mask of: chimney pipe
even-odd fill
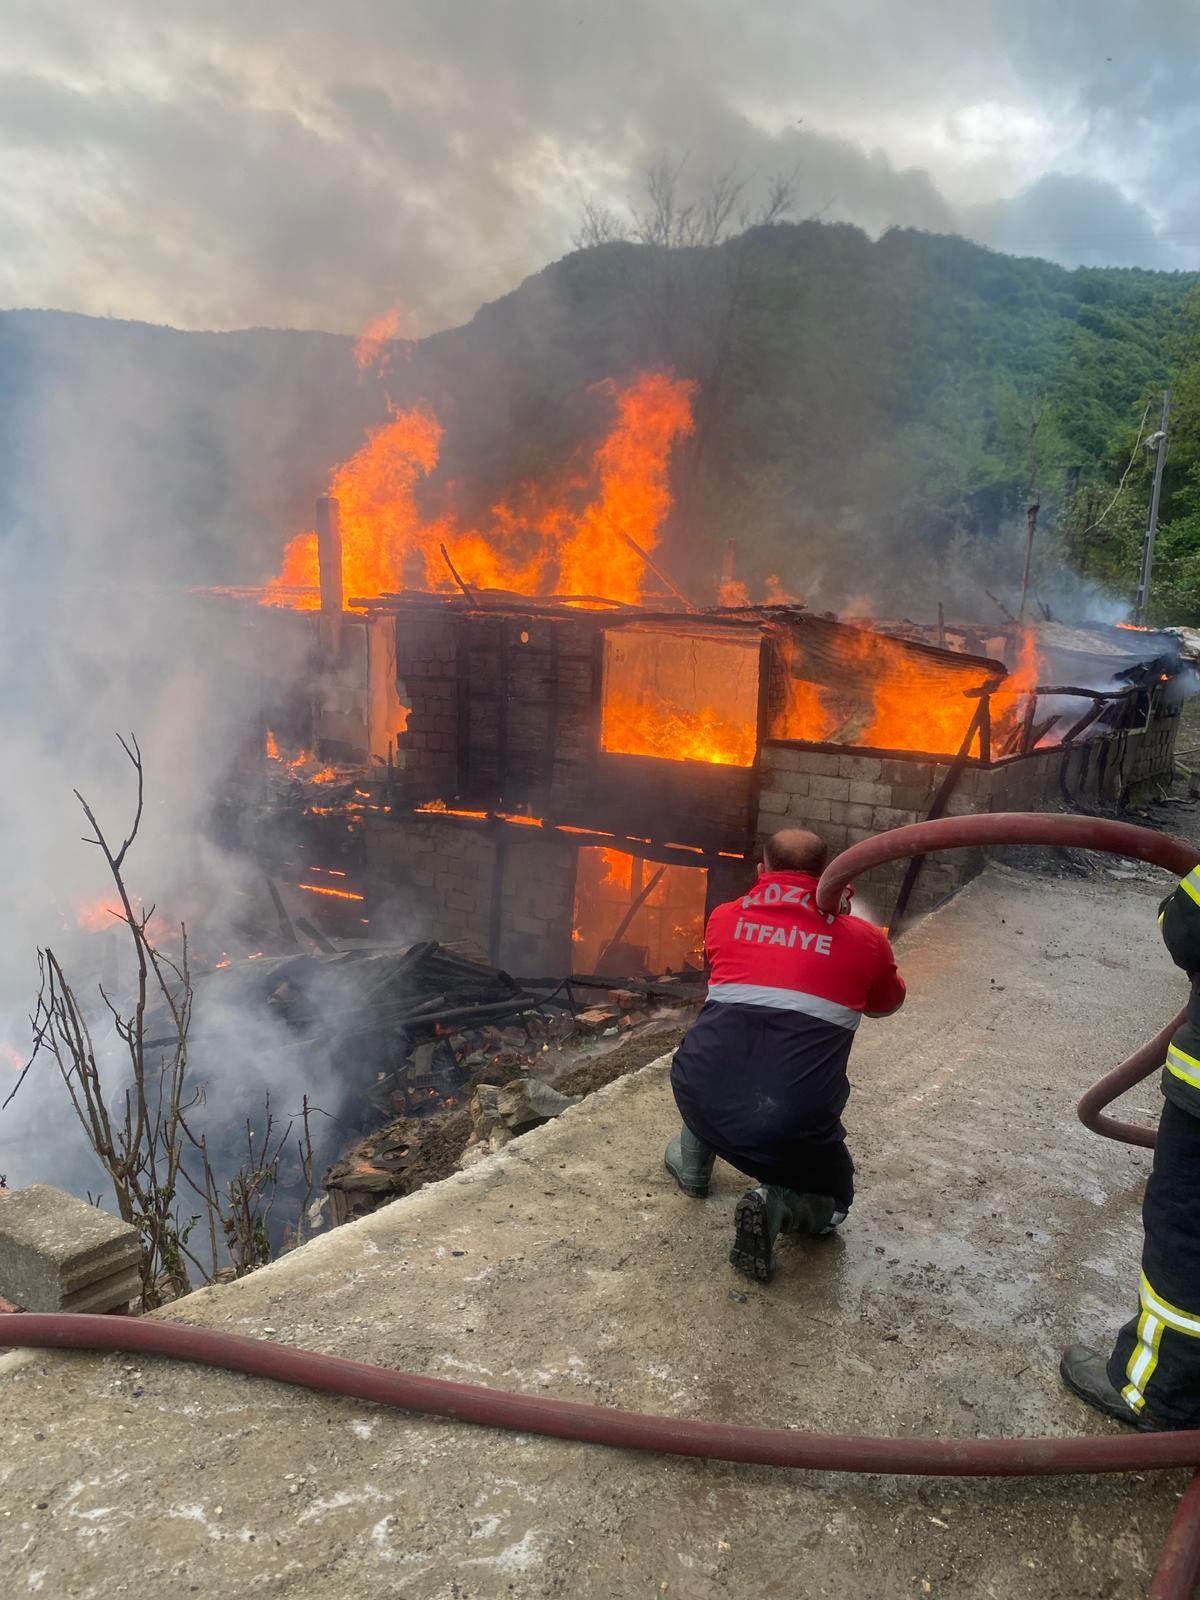
[[[316,502],[316,523],[321,609],[322,615],[321,636],[324,652],[328,660],[335,662],[340,658],[341,628],[343,597],[342,546],[340,523],[340,504],[334,496],[320,495]]]

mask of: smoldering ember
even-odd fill
[[[357,336],[262,330],[208,334],[0,311],[0,392],[29,393],[0,442],[9,690],[12,896],[0,955],[0,1391],[1,1574],[15,1591],[102,1600],[125,1593],[500,1595],[1189,1595],[1200,1571],[1200,1301],[1192,1144],[1200,1108],[1200,286],[1190,273],[1010,257],[958,236],[806,213],[803,164],[768,181],[661,158],[626,216],[585,198],[574,251],[458,327],[416,337],[392,294]],[[963,1479],[1074,1473],[1049,1491]]]

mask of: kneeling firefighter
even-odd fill
[[[716,1155],[758,1182],[737,1204],[731,1263],[745,1275],[769,1282],[776,1268],[774,1246],[780,1232],[829,1233],[844,1220],[853,1199],[853,1167],[840,1117],[850,1094],[846,1065],[861,1016],[886,1016],[900,1008],[906,995],[889,942],[882,930],[849,913],[848,899],[834,916],[818,911],[816,885],[829,855],[823,841],[810,831],[784,830],[767,840],[757,885],[746,896],[713,909],[704,938],[710,974],[706,1003],[675,1054],[671,1082],[684,1127],[667,1148],[665,1165],[685,1195],[705,1197]]]
[[[1187,973],[1191,983],[1186,1019],[1170,1043],[1161,1082],[1165,1099],[1143,1205],[1144,1237],[1138,1313],[1119,1331],[1109,1356],[1083,1344],[1072,1345],[1063,1355],[1060,1370],[1065,1381],[1084,1401],[1106,1414],[1147,1431],[1200,1428],[1200,867],[1193,869],[1162,904],[1158,923],[1171,958]]]

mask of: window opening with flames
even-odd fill
[[[611,848],[584,846],[578,850],[574,901],[572,972],[622,975],[655,974],[702,966],[707,877],[705,868],[657,864]]]
[[[603,751],[744,767],[752,766],[756,757],[759,692],[759,635],[728,636],[693,628],[687,632],[624,627],[605,632],[601,744]]]
[[[976,713],[981,692],[990,685],[989,707],[993,745],[1001,745],[1016,728],[1029,692],[1037,681],[1037,652],[1031,638],[1021,644],[1016,668],[1007,673],[1002,663],[923,648],[870,629],[807,619],[799,628],[785,632],[780,639],[781,693],[775,696],[769,731],[772,738],[881,750],[950,756],[957,753]],[[970,753],[981,754],[978,735]]]

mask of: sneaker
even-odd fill
[[[767,1195],[764,1187],[760,1186],[743,1195],[737,1205],[735,1213],[735,1240],[729,1256],[730,1263],[742,1274],[761,1282],[769,1282],[774,1275],[776,1264],[768,1215]]]
[[[1071,1346],[1063,1353],[1060,1363],[1060,1374],[1067,1386],[1081,1399],[1096,1410],[1125,1424],[1146,1431],[1146,1425],[1108,1378],[1106,1358],[1090,1346],[1078,1343]]]

